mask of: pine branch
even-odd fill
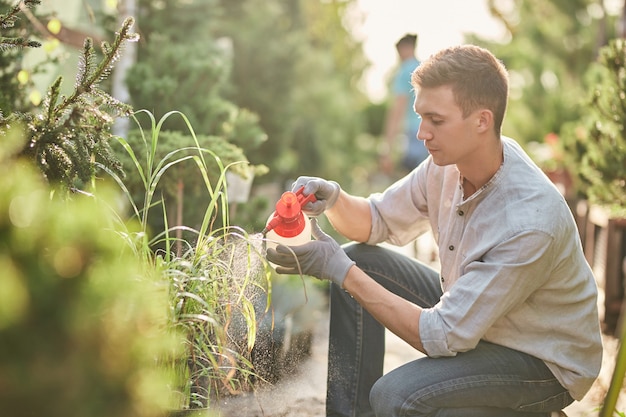
[[[29,139],[21,153],[34,161],[48,180],[54,185],[60,185],[68,190],[77,186],[77,180],[85,183],[93,178],[98,163],[123,176],[122,168],[108,142],[113,138],[110,129],[116,117],[129,115],[133,112],[130,106],[115,99],[99,88],[99,84],[109,76],[115,62],[119,59],[123,45],[129,41],[136,41],[138,36],[130,31],[134,23],[134,18],[127,18],[111,44],[102,42],[103,59],[99,62],[91,37],[87,38],[84,43],[74,89],[69,96],[61,95],[62,78],[58,77],[48,90],[40,115],[11,113],[6,117],[0,113],[0,129],[4,129],[13,121],[22,121],[26,126]],[[40,0],[22,0],[6,14],[0,16],[0,28],[9,28],[15,25],[20,12],[32,17],[28,9],[40,4]],[[5,49],[41,46],[39,43],[22,38],[0,37],[0,51]]]
[[[60,104],[59,109],[65,108],[73,104],[78,96],[85,93],[90,94],[97,89],[99,83],[108,76],[115,63],[119,58],[122,47],[126,41],[138,41],[138,35],[130,32],[135,20],[129,16],[124,22],[120,31],[116,35],[113,45],[110,47],[103,45],[104,58],[96,68],[93,68],[95,60],[95,53],[93,49],[93,43],[90,38],[86,38],[82,54],[79,73],[76,82],[76,87],[72,95],[67,98],[64,102]]]
[[[10,9],[8,13],[0,15],[0,28],[4,29],[14,27],[15,22],[18,18],[18,15],[26,9],[34,8],[42,2],[39,0],[24,0],[19,2],[14,6]]]
[[[99,83],[107,77],[120,55],[120,50],[126,41],[136,40],[137,36],[129,31],[135,21],[131,18],[127,18],[112,45],[102,44],[104,56],[98,64],[92,39],[86,38],[81,56],[74,91],[66,98],[60,94],[61,80],[60,76],[50,88],[43,105],[43,117],[35,119],[29,126],[31,139],[25,153],[35,159],[48,180],[63,185],[68,189],[74,188],[77,180],[87,183],[95,174],[96,162],[101,163],[109,169],[123,176],[122,168],[108,143],[112,136],[109,130],[116,117],[132,114],[132,107],[115,99],[99,88]]]
[[[5,14],[0,14],[0,29],[9,29],[14,27],[20,13],[23,12],[40,4],[41,0],[22,0],[14,6]],[[0,53],[13,48],[36,48],[41,46],[40,42],[30,40],[19,37],[15,38],[9,38],[1,36],[0,39]]]
[[[0,37],[0,51],[4,51],[9,49],[18,47],[19,48],[36,48],[41,46],[41,43],[37,41],[34,41],[22,38],[10,38]]]

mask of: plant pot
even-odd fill
[[[247,178],[244,178],[239,174],[228,171],[226,173],[226,179],[228,195],[228,203],[246,203],[249,197],[252,183],[254,179],[254,174],[251,169]]]

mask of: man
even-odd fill
[[[423,118],[417,138],[425,143],[431,155],[424,163],[382,193],[363,198],[347,194],[336,182],[301,176],[294,187],[305,186],[304,195],[314,193],[318,200],[304,207],[313,217],[324,212],[337,231],[355,243],[342,248],[313,222],[315,240],[305,245],[268,251],[267,258],[279,266],[278,273],[302,273],[332,281],[327,406],[327,416],[518,416],[549,416],[585,395],[600,371],[602,348],[597,306],[597,284],[584,257],[573,217],[558,190],[513,140],[500,135],[508,94],[508,75],[503,65],[487,50],[470,45],[447,48],[429,58],[413,73],[412,82],[417,91],[414,109]],[[412,240],[430,226],[439,245],[441,268],[440,274],[410,258],[374,245],[384,240],[400,246]],[[426,355],[383,376],[384,326]]]
[[[397,140],[402,135],[405,146],[402,153],[401,167],[408,172],[413,169],[427,157],[428,153],[422,142],[415,140],[419,127],[420,119],[413,109],[413,104],[415,96],[411,83],[411,75],[413,71],[420,63],[416,56],[417,34],[405,34],[395,45],[398,56],[400,60],[400,64],[393,79],[391,87],[392,97],[385,121],[384,132],[384,141],[380,154],[380,169],[387,174],[393,173],[394,169],[393,155]]]

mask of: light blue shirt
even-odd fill
[[[399,245],[406,244],[430,227],[438,244],[441,264],[441,281],[443,296],[437,305],[422,312],[419,325],[422,343],[428,355],[434,357],[447,356],[473,349],[481,339],[527,353],[543,360],[563,386],[568,389],[574,399],[581,400],[599,374],[602,357],[602,346],[597,305],[597,286],[591,270],[585,259],[575,222],[568,206],[558,190],[513,139],[503,138],[504,162],[492,179],[469,198],[463,199],[459,173],[456,166],[436,166],[430,157],[415,170],[382,193],[370,195],[372,229],[368,243],[375,244],[384,241]]]
[[[405,110],[405,123],[404,130],[408,137],[414,139],[419,127],[421,120],[414,110],[415,92],[411,84],[411,76],[414,70],[420,65],[420,61],[413,57],[402,62],[393,80],[392,89],[394,95],[407,96],[407,106]]]

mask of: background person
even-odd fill
[[[303,207],[312,217],[324,213],[337,231],[354,242],[342,248],[312,220],[315,240],[304,245],[268,250],[267,259],[278,265],[277,273],[302,273],[331,281],[327,400],[327,416],[367,416],[544,417],[557,414],[575,399],[582,399],[599,373],[603,353],[597,307],[597,286],[585,258],[574,219],[562,195],[515,141],[500,134],[508,97],[508,75],[505,68],[489,51],[471,44],[443,49],[426,60],[413,74],[412,83],[418,91],[414,110],[423,116],[418,138],[425,143],[431,155],[424,163],[381,193],[364,198],[348,194],[335,182],[313,177],[299,177],[293,189],[305,185],[304,194],[314,193],[318,200]],[[439,273],[411,258],[375,245],[385,241],[401,246],[431,228],[438,242],[441,269]],[[425,355],[382,376],[385,347],[384,326]]]
[[[428,153],[422,142],[416,139],[420,121],[419,116],[414,112],[413,107],[415,96],[411,82],[411,74],[420,63],[416,56],[417,34],[405,34],[395,45],[400,62],[392,82],[391,88],[392,98],[386,116],[384,128],[384,140],[380,155],[380,170],[390,176],[394,171],[395,165],[394,156],[398,140],[402,144],[401,166],[404,171],[409,171],[413,169],[427,157]]]

